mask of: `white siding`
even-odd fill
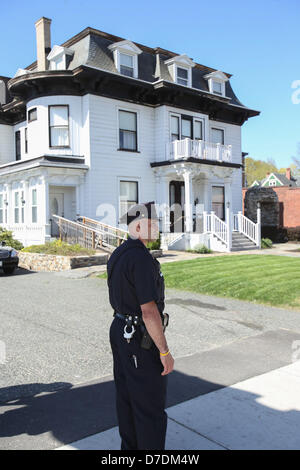
[[[8,125],[0,124],[0,165],[1,165],[14,161],[15,157],[14,140],[14,130],[13,126]]]
[[[52,155],[80,155],[80,138],[82,127],[82,104],[81,106],[82,97],[72,96],[63,96],[52,96],[37,98],[28,102],[27,105],[27,112],[32,108],[37,108],[37,120],[28,123],[28,153],[25,158],[33,158],[47,154]],[[48,106],[50,105],[69,105],[69,121],[70,143],[70,148],[64,148],[62,149],[49,147],[49,129]]]
[[[209,120],[210,129],[213,127],[224,129],[224,141],[225,145],[232,145],[232,163],[237,163],[242,164],[241,136],[241,127],[237,125],[230,124]],[[238,169],[234,169],[232,176],[232,212],[235,213],[242,210],[242,168]]]
[[[154,108],[91,95],[89,95],[91,155],[91,168],[86,177],[85,193],[84,197],[85,203],[85,214],[95,219],[98,204],[111,204],[115,207],[117,220],[119,216],[119,183],[120,179],[139,181],[139,203],[155,199],[155,177],[149,164],[155,160],[154,118],[155,114]],[[119,144],[118,112],[119,108],[137,113],[137,126],[138,152],[122,151],[118,150]],[[108,223],[114,225],[115,221],[110,218],[104,220]],[[102,218],[99,212],[97,218]]]

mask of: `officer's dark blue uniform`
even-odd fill
[[[114,362],[114,374],[116,389],[116,402],[120,436],[122,440],[121,450],[131,450],[135,449],[154,450],[164,449],[167,423],[167,416],[165,409],[167,382],[167,376],[162,376],[163,367],[160,358],[159,351],[154,342],[149,350],[143,349],[141,345],[142,333],[138,326],[132,338],[129,343],[123,336],[125,323],[124,319],[115,316],[110,328],[110,340]],[[154,300],[161,314],[164,308],[164,281],[160,269],[160,263],[152,257],[145,245],[138,239],[130,238],[112,253],[107,266],[109,293],[110,302],[114,311],[126,315],[133,314],[142,318],[141,305]]]

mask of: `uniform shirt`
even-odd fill
[[[113,309],[122,314],[133,314],[140,315],[142,314],[140,306],[151,301],[155,301],[160,312],[162,313],[164,308],[164,282],[162,274],[160,270],[160,264],[157,260],[153,258],[149,251],[139,239],[129,238],[116,249],[114,251],[110,257],[107,265],[109,296],[110,303]]]

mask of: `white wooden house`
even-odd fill
[[[57,225],[51,222],[53,213],[73,221],[82,215],[117,227],[121,214],[133,203],[155,200],[160,210],[163,247],[183,249],[202,243],[222,251],[231,251],[233,236],[246,237],[251,246],[259,245],[259,227],[242,216],[242,171],[241,126],[250,117],[257,116],[259,112],[248,108],[239,101],[231,87],[230,74],[198,64],[185,54],[178,54],[158,47],[154,49],[92,28],[87,28],[61,45],[51,45],[50,32],[51,20],[43,17],[36,22],[37,44],[37,61],[26,67],[18,70],[13,78],[0,77],[0,224],[13,231],[15,237],[26,245],[43,243],[57,235]],[[175,203],[181,211],[173,211]]]

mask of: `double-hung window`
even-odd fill
[[[21,135],[20,131],[16,131],[15,134],[15,150],[16,160],[20,160],[21,158]]]
[[[213,128],[211,129],[212,143],[218,143],[224,145],[224,130],[222,129]]]
[[[183,118],[182,116],[181,123],[181,138],[182,140],[187,138],[192,139],[193,129],[193,123],[192,118]]]
[[[203,121],[199,120],[194,120],[194,139],[197,140],[203,140]]]
[[[132,112],[125,111],[119,110],[119,146],[120,150],[128,150],[137,151],[137,117],[136,113]]]
[[[212,186],[212,209],[221,220],[225,220],[225,213],[224,208],[225,202],[224,191],[224,187],[222,186]]]
[[[179,140],[180,132],[180,124],[179,117],[177,116],[171,116],[171,141],[178,140]]]
[[[24,130],[24,134],[25,146],[25,153],[28,153],[28,129],[27,126]]]
[[[182,115],[171,115],[171,121],[170,125],[171,129],[171,143],[175,140],[182,140],[187,138],[195,140],[204,140],[204,121],[200,119],[194,118],[192,116]]]
[[[4,194],[2,193],[0,193],[0,224],[1,224],[5,223],[4,216]]]
[[[133,60],[134,62],[134,57],[131,55],[125,54],[120,52],[120,73],[127,76],[133,77],[134,75],[134,65]]]
[[[28,123],[32,122],[33,121],[37,120],[37,108],[33,108],[28,111]]]
[[[119,208],[119,212],[120,218],[128,211],[131,206],[138,203],[138,182],[134,181],[126,181],[122,180],[121,182],[120,180],[120,189]]]
[[[177,68],[177,83],[180,84],[187,86],[188,86],[188,70],[184,68],[178,67]]]
[[[32,189],[32,196],[31,200],[32,210],[32,223],[36,223],[37,221],[37,191],[36,189]]]
[[[212,84],[213,92],[214,94],[218,94],[222,96],[223,94],[222,87],[222,83],[221,83],[217,81],[213,80]]]
[[[69,107],[66,105],[49,105],[49,147],[62,148],[70,146],[69,129]]]
[[[19,191],[15,191],[14,194],[14,223],[20,223],[20,193]]]

